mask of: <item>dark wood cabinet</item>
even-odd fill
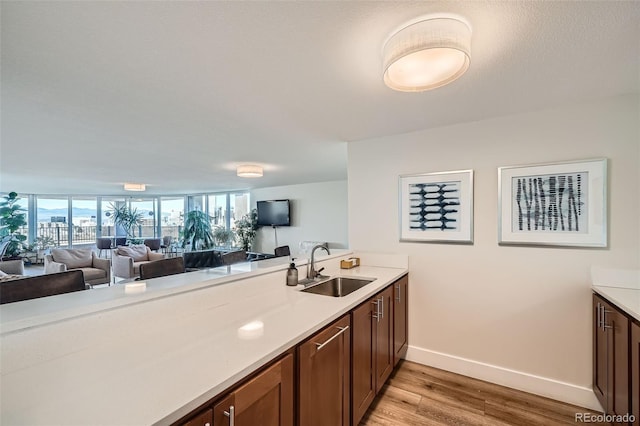
[[[624,415],[630,412],[630,378],[629,361],[630,322],[627,316],[603,298],[594,294],[593,299],[593,316],[594,320],[593,335],[593,388],[595,393],[607,414]]]
[[[378,304],[379,312],[374,323],[375,333],[375,363],[376,385],[376,394],[382,387],[391,374],[394,366],[394,343],[393,336],[394,324],[393,320],[394,316],[393,307],[394,309],[393,298],[393,286],[389,286],[383,292],[379,294],[379,300]]]
[[[352,415],[353,419],[352,424],[357,425],[364,414],[375,397],[376,391],[374,371],[374,352],[375,338],[373,324],[377,310],[377,305],[378,299],[374,298],[361,305],[352,311],[352,392]]]
[[[213,406],[213,426],[220,426],[232,425],[237,426],[251,426],[255,425],[270,426],[292,426],[294,422],[294,370],[293,355],[287,354],[286,356],[231,392]]]
[[[394,348],[394,367],[401,359],[405,358],[408,347],[408,276],[404,276],[393,284],[393,302],[394,306],[393,311],[393,326],[394,330],[393,334]]]
[[[640,325],[635,322],[631,322],[630,343],[630,354],[631,398],[631,413],[634,417],[634,425],[640,425]]]
[[[213,422],[213,409],[207,409],[198,415],[187,422],[183,423],[183,426],[212,426]]]
[[[391,374],[397,362],[405,356],[407,347],[408,291],[408,276],[405,275],[300,344],[273,363],[212,399],[197,410],[186,415],[174,424],[182,426],[245,426],[249,425],[272,426],[289,426],[295,423],[302,426],[349,425],[358,425],[368,408]]]
[[[394,340],[393,336],[394,324],[393,284],[375,296],[352,311],[352,324],[353,328],[352,337],[352,424],[357,425],[376,395],[390,375],[394,366]]]
[[[298,424],[308,426],[342,425],[346,426],[350,424],[350,391],[351,359],[351,344],[350,315],[345,315],[313,336],[298,347],[298,413],[299,419]]]

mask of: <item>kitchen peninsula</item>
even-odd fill
[[[353,254],[346,250],[319,259],[318,266],[325,267],[324,274],[376,278],[373,282],[344,297],[330,297],[301,292],[301,287],[285,287],[285,273],[288,257],[149,280],[145,292],[126,293],[123,285],[45,298],[0,306],[1,338],[2,424],[169,424],[177,421],[381,291],[408,272],[407,256],[358,253],[362,260],[361,266],[350,270],[339,270],[339,261]],[[306,260],[299,263],[302,277]]]

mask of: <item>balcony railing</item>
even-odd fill
[[[97,225],[72,225],[70,228],[67,224],[59,223],[39,223],[36,230],[36,238],[40,237],[46,239],[51,239],[57,247],[67,247],[69,239],[69,230],[71,229],[72,236],[71,245],[77,245],[95,243],[97,236]],[[141,225],[134,229],[134,237],[141,238],[160,238],[156,236],[156,227],[151,225]],[[172,236],[174,241],[178,239],[183,226],[162,226],[162,236]],[[107,226],[102,226],[101,236],[106,237],[115,235],[114,228],[111,224]],[[22,235],[28,235],[28,227],[23,227],[19,230]]]

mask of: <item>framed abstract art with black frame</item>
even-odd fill
[[[399,211],[400,241],[407,242],[460,243],[473,244],[473,170],[428,173],[399,176]]]
[[[598,247],[607,247],[607,159],[591,159],[571,162],[522,166],[500,167],[498,171],[498,244]]]

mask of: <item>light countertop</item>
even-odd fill
[[[604,297],[637,321],[640,321],[640,271],[636,270],[592,268],[592,287],[593,291]]]
[[[303,286],[289,287],[285,286],[286,264],[263,264],[256,270],[238,272],[233,276],[192,273],[146,281],[148,292],[130,295],[114,285],[104,295],[95,290],[45,298],[56,301],[44,305],[42,299],[3,305],[0,309],[2,332],[0,336],[1,396],[0,424],[129,425],[166,424],[177,420],[365,300],[407,272],[406,257],[377,255],[363,256],[362,266],[349,270],[339,270],[339,259],[346,257],[344,252],[319,259],[318,264],[329,275],[356,276],[376,278],[372,283],[342,298],[336,298],[300,292]],[[72,297],[78,293],[94,294],[97,300],[84,306]],[[305,266],[299,268],[300,279],[304,276]]]

